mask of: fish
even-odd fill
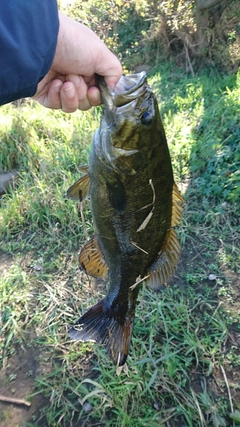
[[[84,342],[93,341],[103,345],[116,366],[124,366],[128,357],[138,296],[143,281],[154,290],[165,284],[173,274],[180,257],[180,245],[174,227],[180,223],[183,209],[183,199],[174,180],[170,155],[156,97],[148,84],[146,73],[142,72],[121,77],[114,90],[110,90],[102,76],[96,76],[104,108],[99,127],[95,132],[91,149],[89,167],[83,166],[83,174],[68,190],[66,194],[68,198],[80,201],[90,198],[91,212],[96,233],[81,249],[79,255],[79,267],[90,276],[107,280],[108,291],[106,296],[82,315],[69,331],[70,338]]]

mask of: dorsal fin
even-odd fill
[[[105,261],[104,257],[100,248],[97,240],[97,236],[95,235],[83,246],[79,254],[79,263],[81,268],[89,275],[96,278],[105,278],[108,273],[108,267]]]
[[[181,221],[182,216],[182,212],[183,208],[182,206],[184,201],[176,184],[174,182],[173,186],[172,195],[172,208],[171,227],[173,227],[179,225]]]
[[[75,200],[82,202],[84,200],[89,197],[90,189],[90,175],[88,171],[88,166],[85,165],[80,167],[81,172],[82,171],[86,173],[81,177],[69,187],[66,193],[66,197],[70,199]]]
[[[173,275],[174,271],[179,260],[180,254],[180,246],[175,230],[171,228],[167,233],[163,246],[158,258],[154,264],[150,268],[148,272],[149,276],[146,281],[146,284],[152,288],[156,289],[160,287],[160,285],[165,284],[169,278],[169,277]]]
[[[149,276],[146,281],[146,284],[151,287],[156,289],[166,282],[173,274],[179,260],[181,250],[180,249],[180,245],[175,231],[172,227],[168,231],[160,253],[158,254],[158,258],[155,262],[150,268],[148,274]],[[172,206],[171,227],[178,225],[181,221],[183,206],[182,208],[183,199],[180,193],[176,184],[174,182],[172,193]]]

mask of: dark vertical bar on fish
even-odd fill
[[[98,82],[104,106],[100,127],[96,132],[93,141],[89,169],[68,191],[68,197],[76,199],[76,195],[89,193],[92,213],[96,234],[80,251],[79,259],[80,267],[93,277],[103,277],[107,275],[109,284],[107,296],[83,315],[75,324],[70,333],[71,338],[82,341],[92,340],[104,345],[116,365],[120,366],[125,363],[128,355],[132,332],[137,298],[143,279],[151,287],[156,288],[165,283],[173,273],[180,255],[180,248],[174,228],[181,220],[182,198],[174,182],[170,156],[157,102],[153,93],[147,82],[146,73],[139,73],[121,78],[113,93],[108,88],[103,78],[99,77]]]

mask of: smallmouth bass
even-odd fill
[[[181,218],[182,204],[183,200],[174,181],[170,155],[156,99],[147,82],[146,73],[142,73],[121,77],[113,93],[111,93],[103,78],[98,75],[98,82],[104,107],[99,129],[95,132],[91,152],[89,168],[82,177],[67,190],[67,197],[81,201],[89,196],[96,235],[85,244],[79,255],[79,266],[91,276],[104,278],[108,277],[109,289],[105,298],[87,311],[75,324],[70,331],[70,338],[82,341],[95,341],[105,346],[109,355],[117,366],[124,365],[128,355],[133,326],[137,297],[143,280],[151,287],[156,288],[165,283],[173,273],[180,255],[180,246],[173,227],[179,224]]]

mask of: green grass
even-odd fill
[[[57,111],[49,111],[31,102],[25,102],[21,106],[9,105],[0,108],[0,167],[2,171],[16,168],[19,174],[14,188],[0,199],[0,268],[3,254],[9,254],[11,265],[1,276],[0,287],[1,317],[0,352],[0,375],[15,356],[37,352],[34,362],[37,368],[29,367],[27,376],[32,379],[32,390],[28,398],[34,402],[41,395],[45,403],[38,406],[32,417],[20,422],[25,427],[85,426],[174,427],[238,427],[240,423],[240,354],[239,266],[240,262],[239,239],[239,202],[240,198],[239,167],[239,104],[240,92],[239,81],[236,75],[222,77],[205,74],[194,78],[185,76],[180,70],[171,71],[170,65],[163,65],[152,73],[149,82],[157,95],[170,148],[175,175],[185,193],[185,206],[182,224],[178,229],[182,250],[182,257],[175,276],[166,290],[157,293],[143,287],[139,297],[130,354],[125,371],[117,372],[101,347],[89,343],[83,344],[69,340],[67,331],[81,313],[100,299],[106,292],[104,285],[92,281],[78,270],[77,255],[80,246],[86,239],[85,232],[92,233],[92,222],[88,203],[84,204],[83,212],[86,225],[82,223],[81,205],[66,199],[63,194],[79,175],[79,166],[88,162],[93,132],[99,125],[100,109],[68,115]],[[18,389],[19,374],[16,367],[6,377],[6,386],[11,394]],[[13,427],[12,413],[4,411],[4,421]],[[210,274],[214,274],[217,280],[209,281]]]

